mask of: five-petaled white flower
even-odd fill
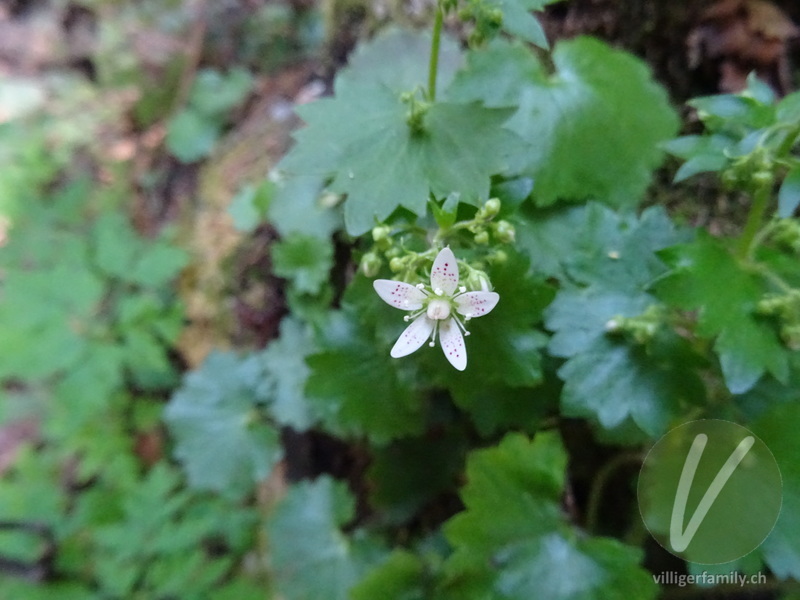
[[[496,305],[499,300],[499,294],[489,291],[467,291],[464,286],[459,287],[459,273],[456,258],[450,248],[443,248],[433,262],[430,278],[430,289],[421,283],[415,286],[407,283],[390,280],[376,280],[373,284],[378,295],[391,306],[413,312],[405,317],[406,321],[414,319],[401,335],[391,350],[391,356],[397,358],[412,354],[430,337],[430,346],[434,346],[437,331],[444,354],[448,361],[461,372],[466,368],[467,358],[463,335],[470,335],[458,315],[462,315],[465,321],[488,314]]]

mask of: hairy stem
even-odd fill
[[[737,254],[742,260],[750,257],[754,248],[754,241],[763,221],[770,195],[770,186],[760,186],[755,192],[745,226],[739,241]]]
[[[436,98],[436,85],[438,70],[438,66],[441,32],[443,25],[443,12],[440,2],[437,5],[433,32],[431,44],[431,49],[429,65],[428,88],[428,98],[432,103]]]
[[[589,533],[596,533],[599,522],[600,512],[604,492],[611,477],[616,471],[622,467],[633,464],[641,463],[643,457],[641,453],[637,452],[627,452],[618,455],[609,460],[598,472],[595,477],[591,487],[587,505],[586,513],[585,528]]]

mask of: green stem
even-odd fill
[[[597,533],[598,522],[600,515],[600,509],[606,487],[611,476],[620,468],[626,465],[640,463],[643,459],[642,453],[636,452],[627,452],[618,455],[609,460],[598,472],[594,479],[591,487],[587,505],[585,525],[586,530],[591,534]]]
[[[743,265],[746,267],[751,266],[748,270],[761,276],[768,280],[770,282],[783,293],[788,293],[792,291],[793,287],[781,277],[770,269],[765,265],[758,263],[752,263],[752,265]]]
[[[780,158],[783,157],[789,153],[800,135],[800,126],[794,126],[787,135],[778,149],[775,155]]]
[[[752,240],[751,245],[754,248],[756,248],[762,244],[772,233],[776,229],[777,221],[773,220],[765,226],[759,230]]]
[[[440,3],[437,4],[435,19],[431,45],[431,50],[429,66],[428,89],[428,98],[432,103],[436,98],[436,86],[441,35],[441,31],[443,26],[443,11]]]
[[[770,195],[770,186],[760,186],[754,194],[752,203],[743,232],[739,240],[739,244],[737,254],[740,259],[746,259],[751,255],[753,248],[753,243],[760,228],[767,208]]]

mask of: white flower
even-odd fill
[[[463,316],[465,321],[488,314],[496,305],[499,300],[499,294],[488,291],[467,291],[464,286],[459,287],[459,274],[456,258],[450,248],[443,248],[436,257],[431,271],[429,288],[422,284],[415,285],[391,280],[376,280],[373,284],[378,295],[391,306],[412,312],[405,317],[406,321],[413,320],[396,342],[390,353],[392,357],[397,358],[411,354],[419,348],[430,338],[429,346],[434,346],[437,333],[446,358],[460,372],[466,368],[467,358],[463,335],[469,335],[459,316]]]

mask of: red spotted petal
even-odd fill
[[[434,327],[434,321],[423,314],[416,318],[403,332],[391,350],[390,355],[394,358],[398,358],[406,356],[412,353],[421,347],[429,339]]]
[[[465,370],[467,363],[467,354],[463,336],[461,331],[454,319],[450,318],[440,322],[439,327],[439,340],[446,358],[457,370],[461,371]]]
[[[482,316],[489,313],[497,304],[499,300],[499,295],[495,292],[475,291],[473,292],[466,292],[455,297],[456,308],[457,312],[466,317],[474,318]]]
[[[385,302],[394,307],[404,310],[417,310],[422,308],[422,302],[426,296],[425,292],[410,284],[396,281],[379,279],[373,282],[373,287],[378,294]]]
[[[439,252],[433,264],[431,274],[431,285],[434,290],[441,289],[444,294],[448,296],[452,296],[458,286],[459,278],[459,274],[457,262],[455,256],[451,250],[446,247]]]

